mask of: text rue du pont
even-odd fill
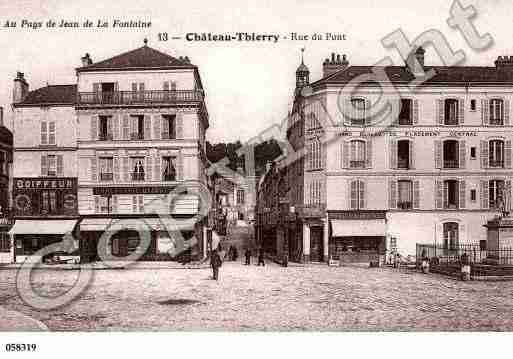
[[[314,33],[309,34],[293,32],[291,33],[290,34],[290,39],[293,40],[305,41],[314,40],[338,40],[336,41],[342,40],[346,40],[346,34],[336,32]]]

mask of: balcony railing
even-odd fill
[[[459,165],[458,160],[444,160],[444,168],[459,168]]]
[[[100,181],[112,181],[113,179],[113,173],[100,173]]]
[[[176,179],[176,175],[166,174],[164,174],[163,177],[163,181],[175,181]]]
[[[409,169],[409,160],[407,159],[398,159],[398,163],[397,164],[399,169]]]
[[[365,168],[365,161],[350,161],[350,168]]]
[[[113,135],[111,134],[100,134],[98,138],[101,141],[108,141],[113,140]]]
[[[131,173],[132,181],[144,181],[145,179],[145,173],[143,172],[133,172]]]
[[[490,117],[489,124],[492,125],[502,126],[504,123],[503,118],[498,118]]]
[[[412,202],[410,201],[399,201],[397,204],[398,208],[401,209],[405,210],[413,208],[412,207]]]
[[[131,133],[130,137],[132,141],[133,140],[143,140],[144,138],[144,133]]]
[[[203,92],[196,90],[178,90],[174,91],[152,90],[146,91],[138,91],[96,92],[79,92],[77,100],[79,105],[125,105],[148,104],[187,102],[199,102],[203,101]]]
[[[489,165],[490,167],[499,168],[503,168],[504,166],[504,161],[502,160],[491,160],[489,161]]]

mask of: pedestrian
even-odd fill
[[[236,247],[234,245],[233,250],[233,261],[236,261],[238,258],[238,252]]]
[[[261,263],[263,267],[264,265],[265,267],[264,256],[264,252],[263,248],[260,248],[258,256],[258,264],[257,264],[259,267]]]
[[[219,268],[222,264],[222,261],[217,250],[213,250],[211,256],[211,265],[213,272],[213,278],[214,280],[218,280],[219,272]]]
[[[244,255],[245,255],[245,265],[250,265],[251,256],[251,252],[249,248],[247,248]]]

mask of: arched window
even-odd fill
[[[350,143],[350,168],[365,168],[366,152],[366,142],[362,140],[352,140]]]
[[[456,250],[458,245],[459,239],[459,227],[458,223],[454,222],[447,222],[443,224],[443,243],[444,249],[449,250]]]
[[[500,140],[493,140],[489,141],[489,166],[491,167],[502,168],[504,167],[504,141]]]
[[[489,111],[490,116],[489,123],[492,125],[503,125],[504,123],[504,101],[501,99],[491,99],[489,103]]]
[[[447,140],[443,142],[443,168],[459,168],[459,145],[457,140]]]

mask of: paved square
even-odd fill
[[[38,312],[24,305],[15,292],[15,270],[0,270],[0,305],[23,313],[41,321],[52,330],[256,330],[447,330],[513,330],[513,282],[463,282],[434,274],[426,275],[387,268],[333,267],[322,265],[283,268],[271,263],[265,267],[249,266],[229,262],[222,265],[219,283],[212,280],[209,269],[171,269],[95,270],[93,283],[83,296],[66,307],[49,312]],[[34,276],[36,287],[48,294],[55,294],[68,288],[77,275],[77,271],[61,270],[37,270]]]

